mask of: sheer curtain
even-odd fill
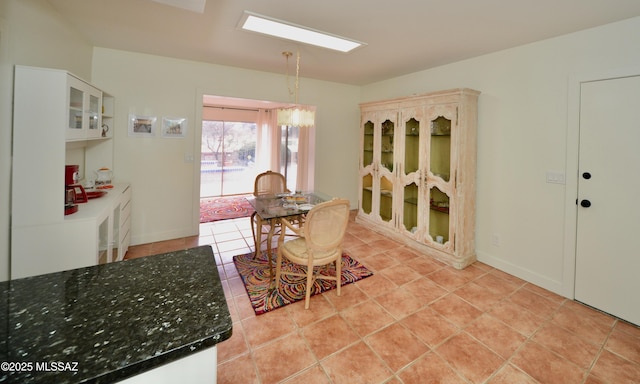
[[[256,160],[256,174],[270,170],[277,172],[280,170],[281,166],[280,154],[281,150],[281,127],[277,125],[277,109],[270,110],[259,110],[258,115],[257,128]],[[314,189],[315,151],[315,127],[299,128],[298,156],[297,160],[298,162],[296,178],[296,190],[306,191],[310,191]]]
[[[280,167],[279,152],[280,154],[280,129],[277,125],[276,116],[276,110],[266,110],[262,109],[258,111],[257,132],[256,157],[256,174],[264,172],[268,170],[278,171]]]
[[[315,126],[307,128],[300,128],[299,131],[298,156],[298,162],[296,184],[296,190],[307,191],[312,191],[314,188],[314,177],[315,165],[314,161],[315,157]]]

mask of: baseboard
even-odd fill
[[[563,285],[561,281],[557,281],[532,271],[513,264],[508,262],[503,259],[500,259],[481,251],[476,251],[477,260],[499,270],[524,280],[530,283],[548,290],[564,297],[563,290]]]
[[[174,230],[156,233],[149,233],[141,235],[132,235],[131,240],[131,246],[136,245],[145,244],[176,239],[186,237],[195,236],[199,235],[197,228],[195,231],[190,228],[180,228]]]

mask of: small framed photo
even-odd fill
[[[168,138],[184,138],[186,134],[187,124],[187,118],[179,118],[163,117],[162,122],[162,136]]]
[[[151,137],[155,136],[156,126],[156,122],[157,118],[152,116],[143,116],[131,114],[129,116],[129,136],[142,137]]]

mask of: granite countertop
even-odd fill
[[[109,383],[127,378],[210,347],[229,338],[232,333],[232,323],[211,246],[202,246],[187,250],[25,278],[0,283],[0,383]]]

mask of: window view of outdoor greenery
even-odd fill
[[[200,194],[201,198],[253,193],[255,176],[260,172],[268,169],[269,165],[256,165],[256,131],[257,127],[256,123],[245,122],[210,121],[204,120],[202,128],[201,157],[201,183]],[[280,173],[286,176],[288,189],[294,192],[296,183],[298,152],[298,128],[282,126],[281,130]]]
[[[252,193],[255,174],[256,124],[244,122],[203,121],[201,151],[201,186],[200,197],[208,197]]]

